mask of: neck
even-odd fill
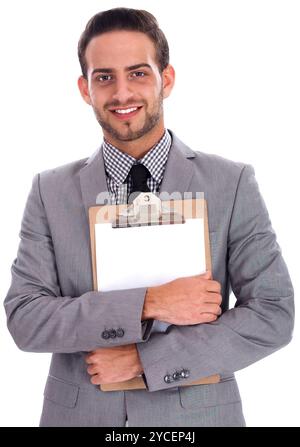
[[[106,141],[121,151],[130,155],[136,159],[140,159],[161,139],[164,133],[165,128],[163,122],[160,125],[154,128],[149,132],[141,137],[135,140],[131,141],[124,141],[113,138],[112,136],[103,131],[104,136]]]

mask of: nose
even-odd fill
[[[128,104],[133,97],[133,93],[131,89],[130,82],[128,79],[120,78],[115,82],[115,90],[113,94],[113,100],[117,102],[119,106],[120,105],[124,105]]]

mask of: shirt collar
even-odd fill
[[[162,137],[141,159],[137,160],[132,156],[121,151],[117,148],[109,143],[104,138],[102,149],[103,147],[103,157],[107,174],[115,181],[117,185],[124,183],[133,164],[137,163],[141,163],[146,166],[154,180],[159,184],[162,179],[164,169],[168,158],[168,154],[171,146],[172,140],[169,132],[165,129],[164,135]]]

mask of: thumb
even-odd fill
[[[210,270],[207,270],[206,272],[200,275],[202,278],[206,279],[210,279],[212,278],[212,274]]]

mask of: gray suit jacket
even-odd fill
[[[101,148],[92,157],[35,175],[23,216],[18,254],[12,266],[12,282],[5,301],[5,306],[9,330],[19,348],[24,351],[53,353],[49,374],[45,388],[41,426],[124,426],[127,417],[130,426],[245,426],[239,392],[234,373],[281,348],[291,340],[294,320],[293,288],[251,166],[226,160],[220,157],[191,150],[172,133],[172,144],[160,192],[204,192],[208,205],[208,211],[213,270],[213,277],[222,284],[223,313],[215,323],[189,326],[170,326],[165,333],[151,333],[152,321],[140,323],[146,288],[101,293],[92,291],[92,276],[87,208],[95,203],[100,192],[107,191],[106,180]],[[87,352],[99,347],[122,345],[136,343],[144,369],[148,390],[103,392],[91,384],[84,358]],[[180,381],[166,383],[163,377],[183,369],[189,370],[189,381],[220,372],[222,380],[219,384],[182,387]],[[106,339],[102,337],[103,330],[123,328],[125,336]],[[235,308],[227,310],[231,288],[236,298]]]

